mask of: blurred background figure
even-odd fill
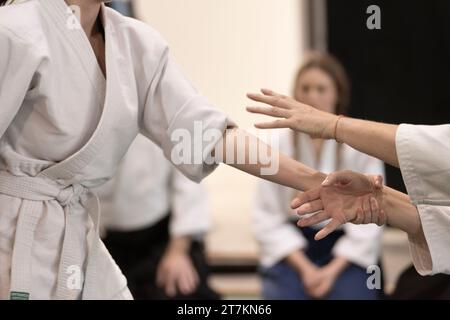
[[[104,242],[116,262],[122,270],[128,281],[129,288],[135,299],[218,299],[219,297],[208,285],[208,267],[206,262],[203,238],[210,227],[210,211],[207,194],[202,185],[190,181],[175,169],[165,158],[161,150],[151,142],[139,134],[130,148],[115,178],[97,190],[101,201],[103,216],[102,226],[105,230]]]
[[[258,188],[256,197],[253,223],[261,254],[263,293],[265,299],[377,299],[381,290],[372,290],[367,287],[367,267],[378,264],[382,229],[375,225],[358,226],[347,224],[330,238],[319,241],[314,241],[314,234],[324,225],[320,224],[313,228],[297,228],[296,223],[299,219],[290,208],[290,203],[297,191],[268,182],[258,182]],[[298,72],[293,91],[295,99],[324,111],[346,115],[350,96],[350,85],[344,69],[338,61],[330,55],[315,52],[309,54]],[[312,139],[306,135],[296,133],[290,130],[283,130],[280,136],[280,151],[324,173],[351,168],[359,172],[385,175],[383,162],[359,152],[349,147],[330,140]]]

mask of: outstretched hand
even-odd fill
[[[331,139],[335,138],[336,125],[339,117],[333,114],[322,111],[308,105],[299,102],[291,98],[268,89],[261,89],[262,94],[251,93],[247,95],[251,100],[269,105],[270,106],[251,106],[247,107],[247,111],[252,113],[261,114],[278,118],[277,120],[255,124],[258,129],[282,128],[287,128],[308,134],[314,138]]]
[[[356,224],[367,224],[374,223],[378,225],[382,225],[386,223],[386,215],[384,210],[380,209],[382,198],[382,184],[383,180],[381,176],[364,175],[350,171],[343,171],[330,174],[321,186],[299,194],[291,203],[292,209],[297,209],[297,213],[302,217],[297,224],[301,227],[311,226],[324,221],[331,219],[329,223],[315,235],[315,240],[321,240],[340,226],[348,222]],[[307,217],[303,217],[310,214],[315,214]]]

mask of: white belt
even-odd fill
[[[23,199],[17,223],[12,257],[11,274],[11,299],[29,299],[32,292],[32,251],[36,227],[42,214],[38,202],[42,201],[57,200],[62,207],[65,215],[65,231],[58,273],[56,299],[78,299],[81,288],[73,288],[69,283],[70,277],[73,272],[73,266],[78,267],[82,274],[84,257],[78,248],[76,230],[76,222],[71,211],[74,204],[79,203],[83,204],[94,222],[95,231],[92,235],[91,245],[88,249],[89,251],[84,282],[81,280],[83,294],[83,298],[91,299],[94,288],[90,285],[96,277],[96,256],[100,239],[99,232],[100,207],[98,197],[88,189],[79,184],[64,187],[50,180],[38,177],[24,177],[14,176],[1,170],[0,175],[0,194]]]

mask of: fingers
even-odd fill
[[[271,89],[263,88],[262,90],[261,88],[261,92],[265,95],[272,96],[278,96],[283,98],[287,98],[287,97],[272,90]]]
[[[291,209],[295,209],[306,203],[316,200],[320,199],[321,186],[307,191],[299,193],[296,198],[292,200],[291,205]]]
[[[386,213],[382,208],[379,212],[379,217],[377,225],[380,226],[382,226],[386,224],[387,222],[387,217]]]
[[[315,225],[323,221],[330,219],[330,216],[324,211],[320,211],[322,212],[319,212],[310,217],[305,218],[301,218],[297,223],[298,226],[301,227],[306,227]]]
[[[269,129],[286,128],[290,128],[290,121],[286,119],[281,119],[283,120],[275,120],[275,121],[259,123],[255,124],[255,127],[259,129]]]
[[[174,275],[170,273],[166,279],[165,286],[165,292],[168,297],[172,297],[176,295],[176,279]]]
[[[364,212],[362,207],[361,207],[356,210],[356,216],[352,221],[351,219],[351,223],[356,224],[362,224],[364,220]]]
[[[190,270],[186,270],[186,272],[182,274],[179,275],[178,286],[181,293],[186,296],[190,294],[195,290],[196,286],[196,282],[195,278],[194,271]]]
[[[327,225],[318,232],[315,236],[315,240],[318,241],[324,238],[337,229],[341,224],[338,220],[334,219],[332,219]]]
[[[380,209],[379,205],[376,199],[372,197],[364,197],[361,203],[361,207],[357,209],[356,214],[356,218],[351,221],[354,224],[369,224],[374,223],[380,226],[384,225],[386,222],[386,214],[384,210]]]
[[[299,207],[296,214],[301,215],[309,214],[323,210],[324,208],[322,200],[318,199],[320,200],[315,200],[304,204]]]
[[[373,221],[371,221],[379,226],[386,224],[386,215],[384,210],[380,209],[378,202],[375,198],[372,197],[370,200],[371,209],[372,213]]]
[[[349,184],[347,183],[351,182],[351,177],[349,173],[345,171],[341,172],[336,172],[329,174],[325,180],[322,183],[323,186],[331,186],[337,184]]]
[[[159,264],[157,271],[156,280],[156,282],[158,287],[164,287],[166,278],[166,274],[167,274]]]
[[[274,117],[281,118],[289,118],[292,114],[293,113],[289,110],[284,109],[276,107],[258,106],[248,106],[246,109],[248,112],[253,113],[261,114]]]
[[[362,203],[363,203],[363,207],[364,215],[363,224],[369,224],[373,222],[372,219],[371,200],[371,198],[369,197],[364,197]],[[376,215],[376,212],[375,213]]]
[[[259,102],[286,109],[291,109],[292,107],[290,103],[290,99],[288,97],[276,94],[272,95],[259,94],[255,93],[250,93],[246,96],[250,99],[254,101]]]
[[[383,184],[383,177],[380,175],[376,175],[373,180],[375,188],[380,189],[382,188]]]
[[[166,296],[171,297],[175,296],[177,291],[176,289],[177,285],[177,282],[176,275],[168,269],[163,265],[160,265],[158,268],[156,278],[156,283],[158,287],[163,288],[166,295]]]

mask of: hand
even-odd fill
[[[382,176],[369,176],[349,171],[344,171],[330,174],[321,186],[300,194],[292,201],[291,205],[293,209],[298,209],[297,213],[301,216],[317,212],[315,215],[299,220],[298,225],[301,227],[311,226],[326,220],[332,219],[327,225],[314,236],[316,240],[322,239],[341,225],[350,222],[356,224],[365,224],[374,223],[381,225],[386,224],[386,213],[380,208],[382,201]]]
[[[308,288],[308,292],[310,296],[316,299],[322,299],[327,296],[334,286],[337,279],[340,273],[338,269],[329,264],[317,270],[314,281],[315,281],[315,286]]]
[[[305,269],[299,271],[300,278],[305,290],[308,295],[315,299],[322,299],[331,291],[340,272],[338,269],[333,267],[331,264],[320,268],[316,266]]]
[[[247,111],[254,113],[275,117],[280,119],[274,121],[256,124],[255,126],[260,129],[279,128],[289,128],[296,131],[304,132],[314,138],[329,139],[335,139],[335,130],[339,117],[333,114],[321,111],[313,107],[301,103],[289,97],[279,94],[267,89],[262,89],[262,94],[248,94],[248,98],[252,100],[270,105],[272,107],[247,107]]]
[[[299,270],[298,271],[299,276],[301,280],[305,290],[307,294],[314,298],[315,298],[315,288],[319,286],[321,282],[321,276],[319,272],[320,269],[317,266],[313,265],[313,266]]]
[[[164,287],[167,297],[173,297],[179,292],[184,295],[189,295],[195,291],[199,283],[199,277],[187,253],[177,249],[168,249],[168,250],[163,257],[157,269],[157,286]]]
[[[305,291],[311,296],[310,292],[314,288],[319,285],[319,281],[318,272],[319,268],[313,263],[309,259],[306,255],[303,250],[297,250],[289,254],[286,258],[287,263],[296,271],[300,279],[303,284]]]

